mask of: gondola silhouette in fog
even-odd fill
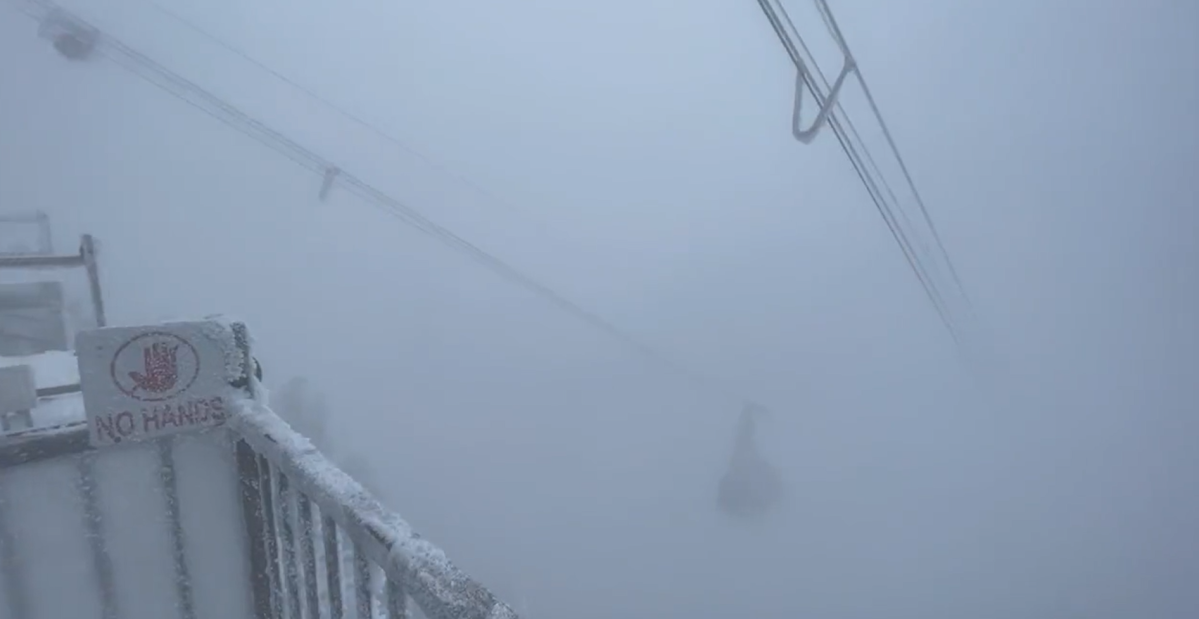
[[[742,519],[755,519],[763,516],[779,505],[783,490],[781,477],[776,467],[761,455],[756,442],[756,418],[763,414],[765,410],[753,405],[748,405],[742,410],[730,463],[718,486],[717,503],[720,510],[730,516]]]

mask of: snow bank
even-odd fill
[[[374,563],[382,567],[389,577],[403,584],[405,591],[420,607],[429,619],[517,619],[515,612],[482,586],[462,573],[438,547],[423,539],[398,515],[386,509],[357,482],[330,462],[304,437],[293,430],[280,418],[260,403],[247,399],[238,403],[228,425],[258,452],[266,457],[319,507],[323,515],[333,518]]]

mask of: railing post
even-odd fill
[[[282,546],[282,567],[283,581],[286,587],[286,616],[290,619],[300,619],[302,616],[299,567],[297,559],[295,534],[292,518],[292,499],[294,492],[286,475],[280,472],[278,476],[278,490],[277,505],[278,523],[277,527],[280,532],[280,542]]]
[[[243,516],[246,534],[245,540],[248,549],[252,599],[255,619],[272,619],[272,597],[270,567],[266,539],[265,513],[262,497],[263,490],[259,481],[258,456],[245,441],[234,437]]]
[[[272,580],[270,586],[272,617],[279,619],[284,618],[283,586],[283,575],[279,552],[278,529],[276,519],[276,500],[277,492],[272,464],[263,456],[258,454],[258,472],[261,491],[265,529],[264,535],[268,565],[267,572]]]
[[[385,593],[389,619],[407,619],[407,596],[401,583],[388,577],[386,584],[386,589]]]
[[[371,579],[371,565],[359,547],[355,544],[354,551],[355,591],[357,619],[373,619]]]
[[[48,215],[44,212],[39,211],[36,215],[35,218],[39,227],[39,248],[42,253],[49,255],[53,255],[53,238]]]
[[[330,609],[330,619],[343,619],[344,613],[342,584],[340,575],[342,562],[337,525],[332,518],[325,516],[322,520],[322,529],[326,569],[328,602]]]
[[[166,436],[157,441],[157,455],[159,462],[160,480],[162,484],[169,529],[171,540],[177,595],[181,615],[181,619],[196,619],[189,566],[187,562],[186,539],[183,528],[174,455],[174,436]]]
[[[317,559],[314,539],[315,531],[313,520],[313,505],[307,495],[302,492],[298,492],[299,535],[301,535],[301,543],[300,547],[305,589],[305,600],[307,616],[312,619],[320,619],[321,615],[317,569]]]
[[[94,238],[89,233],[82,236],[80,254],[87,273],[96,327],[107,327],[106,313],[101,288]]]

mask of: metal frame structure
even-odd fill
[[[96,327],[105,327],[107,323],[96,255],[96,246],[94,238],[88,233],[81,237],[79,252],[75,254],[56,255],[51,253],[41,254],[0,254],[0,269],[55,269],[84,268],[87,275],[94,319]]]
[[[7,216],[0,219],[3,223],[37,223],[40,227],[40,247],[36,254],[0,254],[0,270],[9,269],[35,270],[40,269],[67,269],[83,267],[88,279],[89,293],[95,327],[105,327],[107,322],[96,253],[95,239],[89,234],[82,235],[78,255],[54,255],[48,217],[43,213],[24,216]],[[70,385],[56,385],[37,389],[38,399],[80,392],[78,383]],[[8,415],[0,415],[0,433],[10,431],[11,421]],[[21,416],[27,424],[32,425],[33,419],[28,411]]]
[[[239,404],[226,427],[234,451],[245,534],[254,619],[343,619],[347,617],[408,619],[408,599],[416,603],[428,619],[519,619],[512,609],[453,565],[436,546],[420,538],[400,516],[388,510],[350,477],[338,469],[305,439],[257,400],[247,399]],[[101,605],[101,619],[121,619],[97,496],[102,491],[91,469],[98,452],[89,442],[89,428],[82,422],[59,427],[36,429],[0,437],[0,480],[8,469],[50,460],[75,459],[79,471],[77,484]],[[177,589],[175,593],[180,619],[197,619],[188,577],[189,564],[180,518],[174,462],[174,436],[156,439],[167,519],[171,535]],[[7,523],[5,497],[0,494],[0,582],[9,606],[0,610],[5,619],[27,619],[31,616],[24,572],[13,547],[18,538]],[[382,572],[382,595],[376,595],[372,581],[376,572]],[[343,570],[346,555],[352,556],[352,570]],[[252,358],[242,336],[244,359]],[[343,586],[352,584],[348,599]]]
[[[0,250],[0,256],[11,255],[23,255],[31,253],[39,255],[48,255],[53,253],[53,240],[49,218],[43,211],[24,214],[10,214],[0,216],[0,224],[34,224],[38,226],[38,248],[30,252],[15,252]]]

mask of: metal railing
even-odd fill
[[[253,619],[284,619],[409,618],[409,599],[430,619],[516,619],[516,612],[454,566],[436,546],[418,536],[404,520],[381,505],[363,487],[332,464],[305,439],[261,403],[247,399],[222,430],[232,445],[245,537]],[[121,619],[125,616],[114,588],[114,571],[98,498],[104,490],[94,472],[95,461],[105,451],[91,447],[86,423],[9,434],[0,440],[0,588],[6,603],[0,615],[10,619],[31,619],[27,570],[15,550],[23,534],[13,530],[6,514],[13,498],[5,496],[4,476],[15,468],[50,461],[73,461],[82,520],[87,537],[101,619]],[[211,619],[198,614],[190,576],[191,563],[185,543],[176,474],[175,454],[178,435],[154,441],[174,568],[175,606],[181,619]]]
[[[48,214],[40,212],[0,215],[0,226],[10,227],[14,225],[37,225],[38,231],[37,248],[29,251],[14,251],[10,249],[0,248],[0,256],[11,255],[25,255],[29,254],[48,255],[53,253],[53,239]]]
[[[85,234],[81,238],[78,254],[55,255],[51,254],[8,255],[0,254],[0,269],[38,269],[83,268],[87,276],[94,319],[97,327],[103,327],[107,325],[106,315],[99,276],[99,271],[96,254],[96,242],[90,234]]]
[[[316,617],[323,596],[333,619],[345,616],[342,550],[353,551],[353,605],[361,618],[370,608],[394,618],[407,617],[407,599],[411,598],[429,619],[517,619],[517,613],[451,563],[439,548],[418,536],[403,519],[380,504],[360,484],[340,470],[271,411],[257,402],[246,400],[230,421],[230,429],[238,436],[237,455],[248,533],[259,532],[268,544],[252,548],[251,567],[258,580],[254,583],[257,617],[302,617]],[[381,594],[372,589],[371,574],[380,572]]]

